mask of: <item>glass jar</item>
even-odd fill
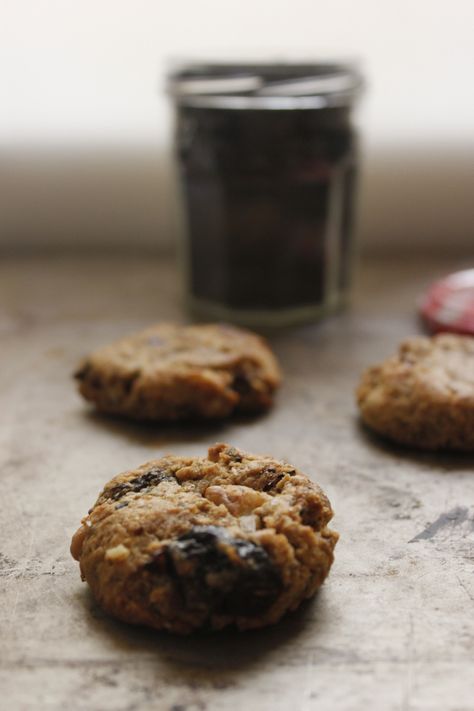
[[[359,72],[349,64],[188,64],[175,69],[169,76],[169,89],[176,105],[176,148],[183,199],[184,247],[189,305],[196,316],[224,320],[251,326],[276,326],[317,319],[343,303],[350,283],[354,194],[356,171],[356,143],[350,112],[363,84]]]

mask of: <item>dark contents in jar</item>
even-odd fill
[[[236,309],[255,310],[272,310],[321,304],[327,300],[329,292],[345,291],[349,277],[350,241],[355,163],[355,138],[349,122],[350,107],[302,109],[255,109],[215,108],[180,105],[177,118],[177,144],[181,170],[188,235],[188,253],[192,297]]]

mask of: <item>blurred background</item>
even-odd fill
[[[165,61],[175,58],[359,58],[369,86],[356,118],[362,130],[362,176],[358,226],[359,241],[365,251],[468,251],[473,248],[474,106],[471,72],[474,67],[474,4],[468,0],[400,0],[396,2],[336,0],[329,4],[309,0],[226,0],[166,1],[138,0],[2,0],[0,12],[0,81],[2,108],[0,115],[0,249],[4,252],[65,249],[168,250],[176,237],[175,191],[171,167],[172,112],[164,92]]]

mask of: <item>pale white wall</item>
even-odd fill
[[[165,58],[177,56],[220,57],[285,57],[354,56],[363,60],[370,85],[358,117],[364,132],[365,164],[360,221],[361,239],[371,246],[447,244],[457,246],[473,244],[474,91],[471,80],[474,67],[474,3],[470,0],[357,0],[173,0],[0,0],[0,199],[2,203],[0,240],[20,245],[34,242],[111,244],[132,239],[145,246],[172,239],[174,225],[171,209],[173,191],[168,178],[170,115],[161,89]]]

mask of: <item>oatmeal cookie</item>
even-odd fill
[[[329,572],[338,535],[326,527],[333,514],[326,495],[303,474],[288,464],[268,457],[250,455],[225,444],[210,447],[207,458],[167,456],[115,477],[107,484],[72,540],[71,553],[80,563],[82,578],[88,582],[97,601],[110,614],[127,622],[184,634],[200,628],[220,629],[233,624],[241,629],[256,628],[274,623],[316,592]]]
[[[158,324],[139,333],[102,348],[85,359],[75,374],[81,394],[101,411],[141,420],[175,420],[191,418],[225,418],[235,411],[258,412],[271,406],[273,394],[280,382],[280,372],[276,359],[263,339],[249,331],[222,324],[183,326],[172,324]]]
[[[423,449],[432,450],[444,449],[466,451],[474,450],[474,337],[441,334],[431,338],[415,337],[402,343],[397,354],[379,365],[369,368],[363,376],[357,391],[357,399],[363,421],[372,429],[398,443]]]

